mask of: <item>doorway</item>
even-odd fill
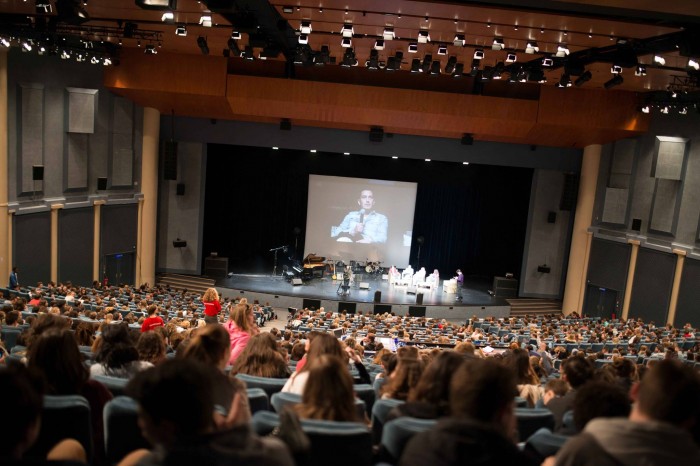
[[[105,273],[109,281],[109,284],[117,286],[121,284],[126,284],[133,285],[135,280],[135,253],[131,252],[110,254],[105,256]]]
[[[584,314],[589,317],[598,317],[606,319],[611,319],[614,313],[619,319],[618,312],[618,291],[595,285],[589,284],[586,293],[584,309]]]

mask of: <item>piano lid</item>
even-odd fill
[[[314,253],[310,253],[303,260],[304,264],[316,264],[323,263],[326,259],[326,258],[322,256],[318,256]]]

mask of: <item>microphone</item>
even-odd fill
[[[360,218],[359,223],[364,223],[364,221],[365,209],[361,209],[360,212]]]

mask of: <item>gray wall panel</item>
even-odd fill
[[[67,103],[68,106],[67,111],[68,116],[67,121],[67,132],[72,133],[77,133],[92,134],[95,130],[95,116],[97,105],[97,89],[85,89],[68,87],[66,89],[68,94]]]
[[[665,325],[675,270],[676,255],[665,253],[645,248],[640,248],[637,260],[631,297],[630,301],[629,316],[641,318],[646,322],[654,321],[658,325]]]
[[[111,159],[110,172],[111,186],[120,187],[132,186],[133,182],[134,150],[134,133],[133,129],[134,119],[133,115],[134,111],[133,103],[123,98],[118,97],[114,97],[112,105],[112,122],[111,145],[110,155]]]
[[[629,265],[630,251],[631,246],[625,243],[621,243],[595,238],[592,241],[589,261],[587,283],[598,286],[611,289],[623,293],[625,289]]]
[[[700,325],[700,261],[686,258],[681,279],[675,319],[675,326],[679,327],[689,322],[696,328]]]
[[[137,222],[138,204],[125,204],[123,205],[106,205],[102,207],[101,220],[101,247],[102,261],[105,255],[117,253],[136,252],[137,236]]]
[[[50,280],[51,266],[51,247],[50,240],[51,224],[50,211],[40,213],[14,216],[14,251],[13,255],[14,263],[19,269],[18,273],[20,285],[25,286],[35,286],[37,282],[41,281],[45,283]]]
[[[91,285],[93,278],[92,273],[93,259],[94,222],[94,208],[67,209],[59,210],[58,223],[58,281],[70,281],[77,285]]]
[[[68,133],[66,136],[66,189],[86,189],[88,186],[89,148],[89,139],[87,134]]]
[[[667,179],[657,179],[649,226],[650,230],[661,233],[674,234],[674,229],[675,217],[681,182]]]
[[[20,161],[19,182],[19,194],[43,190],[42,182],[36,183],[32,180],[32,165],[43,165],[44,153],[44,86],[40,84],[20,84],[18,91],[19,95],[19,108],[18,117],[19,141],[18,156]]]

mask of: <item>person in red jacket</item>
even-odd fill
[[[155,315],[158,309],[158,305],[152,304],[147,308],[148,316],[143,322],[141,328],[141,333],[146,332],[155,329],[155,328],[164,326],[164,322],[161,317]]]
[[[204,305],[204,312],[205,316],[204,319],[207,324],[218,324],[219,322],[218,314],[220,313],[222,307],[221,306],[220,299],[217,290],[214,288],[208,288],[204,293],[202,297],[202,301]]]

